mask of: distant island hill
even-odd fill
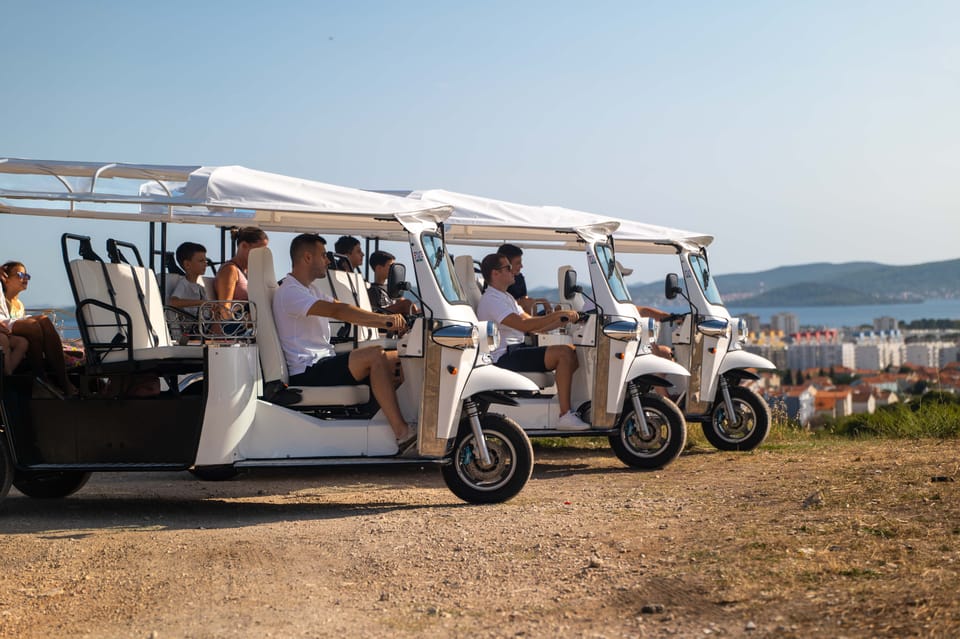
[[[715,274],[716,283],[727,306],[771,307],[792,306],[850,306],[918,303],[932,299],[960,299],[960,259],[951,260],[903,266],[896,266],[870,262],[820,263],[780,267],[760,272],[727,275]],[[639,304],[654,305],[664,303],[663,278],[650,283],[629,286],[632,299]],[[549,288],[531,290],[530,295],[549,297]]]

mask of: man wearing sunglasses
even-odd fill
[[[506,291],[516,280],[508,258],[499,254],[489,254],[481,261],[481,272],[486,283],[486,289],[477,307],[477,315],[480,320],[496,322],[499,328],[501,337],[500,345],[491,355],[495,365],[519,372],[539,372],[554,371],[560,412],[560,418],[557,426],[558,430],[584,430],[590,428],[571,408],[570,403],[573,374],[579,368],[574,345],[560,344],[542,347],[524,345],[524,334],[547,332],[568,323],[578,321],[579,314],[575,311],[555,311],[543,316],[532,316],[521,308],[517,300]]]

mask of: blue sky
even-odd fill
[[[903,264],[958,258],[960,170],[960,2],[537,2],[162,2],[34,2],[3,6],[4,38],[0,39],[0,156],[147,163],[234,164],[364,188],[443,188],[534,204],[556,204],[715,234],[712,263],[716,273],[755,271],[787,264],[864,260]],[[38,277],[31,285],[31,301],[49,303],[69,300],[56,242],[62,230],[104,235],[96,224],[2,216],[0,220],[0,259],[21,258]],[[527,277],[533,285],[555,282],[555,270],[528,258]],[[133,224],[122,235],[139,242],[146,233]],[[656,272],[633,277],[648,282],[663,276]]]

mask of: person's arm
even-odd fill
[[[524,312],[522,315],[514,313],[508,315],[501,320],[501,324],[513,329],[528,333],[547,332],[564,324],[577,321],[579,314],[577,311],[556,311],[543,316],[531,316]]]
[[[317,300],[310,307],[306,314],[335,319],[353,324],[401,332],[406,329],[406,323],[402,314],[385,314],[370,312],[348,304],[332,301]]]
[[[217,273],[215,283],[216,295],[216,299],[227,301],[232,300],[239,277],[239,270],[237,266],[231,263],[222,265]],[[229,309],[229,304],[225,303],[224,307]]]
[[[651,307],[641,306],[637,306],[638,311],[642,317],[649,317],[659,321],[663,321],[671,316],[671,314],[661,310]]]
[[[168,306],[176,308],[195,308],[201,305],[202,301],[203,300],[181,298],[171,295],[171,296],[167,303]]]

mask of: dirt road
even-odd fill
[[[747,455],[694,450],[657,474],[627,471],[608,450],[538,449],[535,476],[518,498],[498,506],[462,505],[444,486],[436,469],[255,473],[227,483],[201,483],[188,474],[97,474],[80,493],[61,501],[31,500],[12,490],[0,513],[0,637],[77,637],[559,637],[960,637],[960,472],[957,441],[895,442],[771,446]]]

